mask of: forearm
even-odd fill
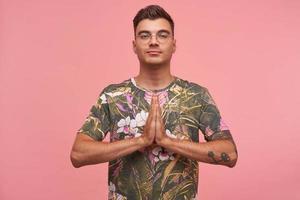
[[[235,145],[233,141],[229,139],[218,140],[200,143],[196,143],[188,140],[182,140],[171,138],[167,138],[158,145],[164,146],[163,147],[181,155],[198,161],[213,164],[224,165],[230,167],[234,167],[236,163],[237,159],[237,153]]]
[[[139,137],[133,138],[121,140],[113,142],[102,142],[88,140],[80,141],[80,143],[74,145],[72,152],[72,162],[75,167],[80,167],[85,165],[89,165],[107,162],[127,155],[131,153],[144,147],[145,145],[143,139]]]

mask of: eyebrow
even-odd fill
[[[137,35],[139,35],[143,33],[152,33],[150,31],[146,30],[142,30],[138,32]],[[165,29],[162,29],[157,32],[165,32],[171,34],[171,32]]]

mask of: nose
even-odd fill
[[[155,33],[154,35],[151,35],[150,41],[150,45],[153,44],[151,45],[155,44],[158,44],[157,38]]]

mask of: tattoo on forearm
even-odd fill
[[[216,159],[215,160],[215,156],[214,152],[210,151],[209,150],[208,155],[215,163],[218,163]]]
[[[226,162],[230,161],[230,157],[225,153],[223,152],[221,155],[221,160],[224,162]]]
[[[230,157],[225,152],[221,153],[221,159],[219,160],[218,161],[215,157],[215,153],[213,151],[209,151],[208,153],[208,157],[209,157],[215,162],[213,163],[219,164],[221,162],[228,162],[230,161]]]

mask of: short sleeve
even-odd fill
[[[102,141],[105,137],[108,131],[110,130],[111,122],[110,114],[109,109],[109,105],[107,102],[106,95],[103,89],[96,102],[90,109],[90,111],[83,124],[77,133],[83,133],[89,136],[98,141]]]
[[[221,117],[220,112],[215,102],[212,97],[207,88],[204,88],[204,91],[201,99],[202,107],[201,105],[201,110],[199,118],[199,128],[203,134],[206,141],[210,141],[220,139],[226,139],[231,138],[231,134],[229,128]]]

